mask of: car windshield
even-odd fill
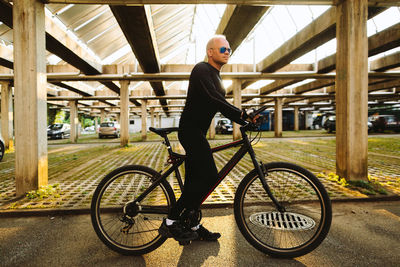
[[[114,127],[114,123],[110,122],[105,122],[107,123],[101,123],[100,127]]]
[[[387,122],[395,122],[395,118],[390,116],[390,117],[387,118]]]
[[[49,129],[52,130],[61,130],[63,125],[64,124],[52,124],[54,125],[50,125]]]

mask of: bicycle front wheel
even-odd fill
[[[171,207],[176,201],[170,185],[164,180],[158,185],[139,203],[133,201],[150,186],[161,174],[152,169],[138,165],[131,165],[119,168],[108,174],[100,183],[94,193],[91,206],[91,214],[92,224],[99,238],[110,248],[122,254],[129,255],[141,255],[152,251],[160,246],[167,239],[158,234],[158,230],[161,225],[163,218],[167,216]]]
[[[332,216],[331,203],[326,190],[317,178],[312,173],[301,167],[294,164],[281,162],[272,162],[264,165],[267,172],[265,177],[273,195],[284,208],[283,212],[278,211],[276,207],[264,189],[255,169],[247,175],[239,185],[235,198],[234,205],[235,219],[240,230],[249,243],[259,250],[272,256],[277,257],[291,258],[301,256],[315,249],[325,238],[330,228]]]

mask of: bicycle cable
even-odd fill
[[[252,140],[251,133],[253,132],[250,132],[250,137],[249,139],[251,140],[250,143],[254,143],[253,142],[258,136],[258,140],[253,144],[252,144],[253,146],[257,144],[260,140],[262,135],[261,130],[261,125],[260,125],[258,130],[257,133],[253,139]]]

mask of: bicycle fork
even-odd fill
[[[246,136],[245,141],[248,147],[248,151],[252,160],[254,166],[264,189],[267,193],[271,200],[272,200],[276,207],[279,212],[284,212],[286,211],[284,206],[282,206],[274,196],[265,178],[265,176],[269,174],[268,173],[264,165],[261,161],[259,162],[257,161],[256,156],[254,150],[249,141],[246,134]],[[241,133],[244,134],[246,133]]]

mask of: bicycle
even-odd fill
[[[245,131],[253,130],[257,125],[250,123],[240,127],[242,139],[212,148],[213,153],[234,147],[241,146],[238,150],[219,172],[219,180],[214,189],[244,156],[248,152],[255,168],[243,178],[238,187],[234,199],[234,213],[236,222],[240,231],[248,242],[258,250],[275,257],[291,258],[301,256],[312,251],[322,242],[329,232],[332,218],[332,212],[330,199],[324,187],[314,174],[303,168],[294,164],[285,162],[273,162],[265,164],[257,161],[252,145],[256,137],[251,141]],[[163,244],[166,238],[160,235],[158,231],[164,217],[168,215],[170,208],[177,202],[173,191],[166,179],[174,172],[181,191],[184,185],[178,168],[185,162],[185,155],[180,154],[173,151],[167,135],[178,130],[178,128],[150,128],[150,130],[163,138],[169,154],[167,170],[158,172],[148,167],[139,165],[130,165],[121,167],[109,173],[99,184],[94,193],[91,205],[91,217],[93,226],[99,238],[110,248],[122,254],[129,255],[140,255],[151,252]],[[257,114],[264,110],[265,106],[254,112]]]

